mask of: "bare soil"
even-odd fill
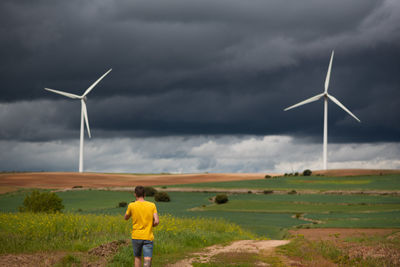
[[[65,252],[43,252],[31,253],[9,254],[0,255],[0,266],[15,267],[24,267],[39,266],[48,267],[53,266],[58,263],[62,262],[64,258],[68,255],[72,255],[80,260],[79,266],[86,267],[103,267],[107,265],[107,261],[116,253],[121,246],[127,246],[130,244],[129,240],[121,240],[119,241],[115,241],[101,245],[88,251],[87,253],[81,252],[73,252],[69,253]]]
[[[366,228],[316,228],[312,229],[304,229],[290,230],[289,233],[294,236],[301,235],[305,237],[306,239],[315,241],[324,240],[335,240],[339,238],[343,239],[351,237],[380,236],[386,236],[390,235],[395,232],[399,232],[400,229],[394,229],[370,228],[372,229]]]
[[[14,254],[10,254],[0,255],[0,266],[15,267],[21,267],[42,266],[53,266],[57,263],[61,261],[61,259],[68,253],[64,252],[39,252],[37,253],[30,253]]]
[[[52,172],[45,173],[0,173],[0,187],[6,187],[10,188],[14,187],[31,188],[56,188],[60,189],[65,188],[71,188],[75,186],[81,186],[87,188],[120,187],[133,187],[137,185],[142,185],[146,186],[186,184],[206,182],[234,181],[243,180],[248,180],[263,179],[266,174],[256,173],[236,174],[226,173],[204,174],[189,174],[145,175],[123,174],[84,173]]]

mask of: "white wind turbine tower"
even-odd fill
[[[89,138],[91,138],[91,136],[88,119],[86,104],[87,99],[86,95],[88,95],[93,88],[113,69],[110,69],[104,74],[87,89],[81,96],[65,92],[47,88],[44,89],[73,99],[80,99],[81,101],[81,117],[80,138],[80,145],[79,166],[79,172],[82,173],[83,171],[83,154],[84,132],[84,119],[85,121]]]
[[[328,98],[353,117],[355,119],[359,122],[362,122],[352,113],[341,103],[334,97],[332,95],[328,94],[328,90],[331,70],[334,53],[332,50],[332,52],[329,65],[325,82],[325,91],[321,94],[319,94],[303,101],[287,108],[283,110],[285,111],[306,104],[316,101],[323,97],[324,99],[324,120],[323,143],[323,169],[326,170],[327,168],[327,156],[328,124]]]

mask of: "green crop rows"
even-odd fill
[[[245,189],[263,189],[286,190],[319,190],[323,191],[334,190],[400,190],[400,175],[396,174],[395,175],[373,176],[336,177],[312,176],[295,176],[274,178],[258,180],[253,180],[229,182],[205,183],[191,184],[172,186],[170,187],[212,188],[239,189],[247,188]]]
[[[157,203],[158,210],[161,215],[170,214],[174,216],[195,218],[199,217],[208,218],[221,218],[238,224],[244,228],[261,235],[273,238],[283,238],[287,229],[294,227],[377,227],[384,228],[390,227],[399,228],[400,226],[400,197],[388,195],[373,196],[369,195],[335,195],[313,194],[233,194],[229,195],[229,202],[220,206],[209,201],[216,193],[170,192],[171,202],[165,203]],[[82,191],[69,191],[56,193],[62,198],[66,213],[121,215],[121,220],[126,208],[117,208],[119,202],[129,202],[133,200],[133,193],[124,192],[89,190]],[[0,212],[16,212],[18,207],[22,204],[24,197],[30,190],[27,190],[0,195]],[[150,196],[148,201],[155,201]]]

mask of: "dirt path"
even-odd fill
[[[271,251],[275,248],[289,243],[289,240],[239,240],[241,241],[236,241],[227,246],[217,245],[212,246],[205,249],[203,251],[191,254],[189,258],[182,260],[167,266],[170,267],[191,267],[193,262],[208,263],[212,257],[222,253],[252,253],[257,254],[261,251]],[[260,265],[264,265],[261,262]]]

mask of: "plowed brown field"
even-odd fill
[[[35,172],[30,173],[0,173],[0,189],[8,189],[4,191],[12,191],[12,188],[20,187],[31,188],[58,188],[56,189],[70,188],[76,186],[81,186],[90,188],[119,187],[133,187],[137,185],[154,186],[200,183],[205,182],[213,182],[232,181],[247,180],[264,179],[266,173],[215,173],[193,174],[171,174],[149,175],[121,174],[87,173],[59,172]],[[341,170],[313,171],[314,174],[322,174],[326,176],[344,176],[367,175],[395,174],[400,172],[400,170],[377,170],[355,169],[345,169]],[[274,176],[280,174],[268,174]]]
[[[114,174],[88,173],[81,174],[77,173],[59,172],[49,173],[6,173],[0,174],[0,187],[18,187],[41,188],[70,188],[76,186],[80,186],[92,188],[107,187],[133,187],[137,185],[151,186],[158,185],[167,185],[186,184],[206,182],[232,181],[245,180],[264,179],[265,174],[254,174],[250,173],[246,174],[186,174],[148,175]]]

